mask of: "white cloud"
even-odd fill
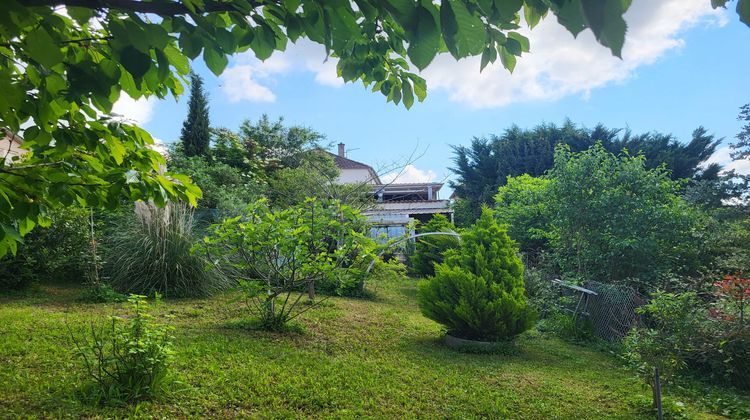
[[[253,76],[258,73],[257,69],[251,65],[239,65],[227,69],[222,76],[222,90],[228,97],[231,102],[238,102],[244,100],[259,102],[274,102],[276,97],[272,91],[267,87],[260,84]]]
[[[439,56],[424,72],[429,88],[446,90],[452,99],[479,108],[499,107],[518,102],[543,101],[555,100],[571,94],[589,95],[592,90],[613,83],[621,82],[632,76],[639,67],[653,63],[668,52],[682,46],[685,42],[680,36],[688,29],[702,23],[723,25],[727,22],[723,11],[712,9],[706,0],[636,0],[625,16],[629,26],[622,60],[612,56],[609,50],[596,42],[590,30],[583,31],[576,40],[551,15],[531,31],[522,31],[530,38],[531,52],[520,57],[513,75],[506,71],[499,62],[489,66],[479,73],[479,58],[471,58],[457,62],[450,56]]]
[[[120,116],[129,121],[140,125],[144,124],[151,120],[157,99],[153,97],[146,99],[135,100],[126,94],[122,94],[120,98],[114,105],[111,113]]]
[[[750,174],[750,160],[746,159],[738,160],[732,160],[731,155],[732,149],[728,146],[717,149],[711,157],[704,162],[704,166],[706,166],[715,163],[722,165],[725,171],[733,170],[739,174]]]
[[[436,172],[430,169],[426,170],[422,170],[409,163],[402,170],[391,172],[380,177],[382,182],[387,184],[390,183],[422,183],[434,181],[437,177]]]
[[[286,74],[296,71],[311,72],[315,74],[315,81],[320,84],[335,87],[340,86],[344,83],[337,75],[335,59],[325,60],[325,51],[323,46],[303,40],[295,44],[290,44],[283,53],[278,52],[264,62],[257,60],[251,52],[239,55],[236,60],[234,65],[228,68],[222,75],[222,90],[232,103],[244,100],[258,102],[273,102],[277,98],[270,88],[276,81],[275,76]]]

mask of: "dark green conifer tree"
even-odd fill
[[[191,73],[191,88],[188,109],[188,115],[183,124],[180,140],[181,140],[184,152],[188,156],[205,156],[209,154],[210,130],[209,114],[207,96],[203,88],[203,81],[201,77],[195,73]]]

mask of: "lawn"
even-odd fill
[[[159,400],[126,406],[97,406],[82,401],[77,390],[87,379],[73,356],[66,322],[77,332],[90,322],[120,311],[120,304],[86,304],[75,301],[80,289],[48,286],[32,296],[0,298],[0,418],[37,416],[136,417],[317,417],[600,418],[630,418],[642,416],[649,393],[611,354],[568,343],[534,331],[519,338],[512,355],[462,354],[447,349],[440,343],[441,327],[421,315],[415,303],[415,286],[412,280],[391,280],[375,286],[375,298],[368,300],[332,298],[317,310],[307,312],[299,321],[301,332],[277,334],[243,330],[236,327],[246,313],[230,294],[206,300],[170,300],[158,307],[161,314],[170,315],[176,338],[175,378],[177,391]],[[690,417],[714,418],[704,403],[678,397]]]

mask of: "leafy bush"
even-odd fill
[[[347,267],[361,267],[356,260],[361,259],[371,260],[373,256],[368,254],[372,240],[363,233],[363,218],[357,211],[337,201],[326,201],[310,198],[303,203],[283,210],[271,211],[265,199],[250,205],[243,216],[226,220],[212,227],[212,233],[200,247],[226,276],[238,279],[247,299],[249,311],[260,319],[260,328],[279,331],[285,330],[287,323],[321,301],[314,299],[316,286],[322,282],[330,284],[339,283],[347,273]],[[303,307],[299,304],[306,290],[308,294],[310,305]]]
[[[443,262],[444,254],[446,250],[458,247],[458,241],[456,237],[445,235],[429,235],[431,236],[418,237],[416,240],[413,254],[409,257],[410,269],[413,275],[424,277],[435,275],[434,265]],[[435,214],[427,223],[417,226],[416,233],[423,233],[442,232],[451,233],[456,231],[455,226],[443,214]]]
[[[695,293],[674,294],[662,292],[656,292],[648,303],[638,310],[644,317],[647,328],[636,328],[631,331],[624,342],[626,358],[635,370],[649,385],[653,386],[653,370],[656,366],[660,369],[663,379],[667,382],[679,372],[687,367],[687,362],[690,357],[695,355],[700,349],[695,346],[696,341],[692,336],[702,330],[699,301]]]
[[[669,173],[660,168],[647,169],[644,157],[616,156],[604,150],[600,144],[576,154],[565,148],[558,148],[551,173],[550,200],[555,203],[551,244],[557,262],[564,273],[570,277],[612,283],[625,283],[642,291],[651,291],[661,286],[659,282],[671,274],[692,274],[697,271],[701,244],[695,233],[701,231],[701,215],[680,196],[681,184],[670,179]]]
[[[126,300],[126,296],[114,290],[111,285],[101,282],[96,283],[91,283],[84,291],[79,300],[84,302],[93,303],[103,303],[122,302]]]
[[[173,352],[172,345],[171,327],[157,323],[152,315],[148,313],[149,307],[145,297],[140,295],[131,295],[128,300],[131,311],[127,318],[113,316],[107,324],[99,326],[91,325],[87,337],[78,337],[70,330],[71,337],[76,347],[76,353],[81,360],[88,374],[95,382],[89,396],[99,402],[130,402],[155,397],[165,391],[168,384],[167,376]]]
[[[651,301],[639,310],[644,318],[645,327],[633,329],[625,341],[625,354],[630,363],[642,377],[648,381],[652,381],[653,367],[659,367],[667,381],[681,373],[696,373],[703,377],[722,382],[728,382],[740,388],[750,389],[750,328],[743,324],[738,323],[735,315],[721,310],[729,305],[720,294],[717,302],[712,306],[703,302],[692,292],[678,294],[658,292],[652,296]]]
[[[23,244],[19,247],[15,256],[10,255],[0,258],[0,290],[22,289],[33,283],[43,281],[84,282],[88,275],[91,259],[89,224],[89,211],[83,208],[73,206],[49,213],[50,223],[48,227],[35,229],[25,236]]]
[[[250,202],[256,200],[260,195],[264,181],[255,176],[251,173],[222,162],[216,162],[202,156],[186,157],[179,147],[174,147],[170,152],[170,158],[169,162],[170,170],[190,176],[193,182],[200,187],[203,194],[202,198],[198,201],[199,210],[203,215],[208,210],[215,211],[222,215],[237,215]]]
[[[109,282],[118,292],[150,295],[157,292],[169,297],[206,296],[228,288],[232,285],[228,280],[215,271],[207,270],[208,263],[202,255],[195,254],[190,251],[196,240],[194,231],[192,210],[182,203],[168,203],[163,209],[139,202],[134,213],[126,214],[116,230],[112,232],[108,239],[106,264],[104,268]]]
[[[478,222],[463,233],[459,248],[446,252],[445,262],[435,266],[435,276],[420,283],[418,297],[419,306],[425,316],[446,326],[449,334],[460,338],[491,341],[497,341],[513,337],[531,327],[535,318],[534,312],[527,304],[524,288],[523,266],[517,254],[516,244],[509,238],[505,230],[498,225],[491,211],[485,208]]]
[[[507,183],[503,186],[499,187],[498,192],[495,196],[495,213],[499,223],[508,225],[508,235],[519,244],[521,250],[525,252],[536,253],[548,247],[549,234],[552,215],[552,206],[549,197],[550,180],[543,178],[536,178],[526,174],[516,177],[508,176]]]

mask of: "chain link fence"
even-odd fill
[[[639,321],[639,316],[635,310],[645,303],[645,299],[632,288],[625,286],[614,285],[591,281],[585,283],[581,286],[572,285],[555,279],[553,283],[559,287],[560,300],[562,309],[572,314],[576,322],[588,322],[596,336],[609,342],[620,342]]]

